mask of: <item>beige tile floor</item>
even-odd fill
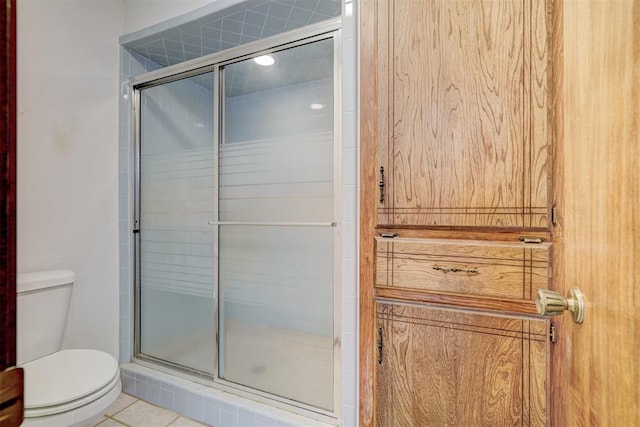
[[[120,427],[124,426],[131,427],[204,427],[205,425],[165,409],[153,405],[124,393],[122,393],[112,405],[107,410],[103,418],[93,425],[97,427]]]

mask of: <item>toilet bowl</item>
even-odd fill
[[[25,409],[23,426],[62,427],[74,426],[78,427],[89,426],[100,418],[121,392],[121,383],[117,359],[109,354],[98,350],[82,349],[60,350],[75,274],[68,270],[18,274],[17,299],[17,335],[18,363],[24,370],[24,405]]]

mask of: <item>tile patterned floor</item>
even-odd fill
[[[182,416],[178,414],[153,405],[124,393],[122,393],[112,405],[107,410],[102,420],[93,425],[96,427],[151,427],[205,427],[206,425]]]

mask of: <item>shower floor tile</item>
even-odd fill
[[[206,427],[206,425],[182,416],[178,414],[150,404],[127,394],[121,393],[117,400],[109,407],[101,420],[94,424],[95,427],[120,427],[124,426],[129,427]]]

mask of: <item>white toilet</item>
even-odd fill
[[[17,361],[25,372],[24,421],[23,426],[61,427],[76,426],[89,426],[99,419],[120,394],[121,384],[117,359],[103,351],[82,349],[60,350],[65,328],[75,274],[68,270],[18,274],[17,293]]]

